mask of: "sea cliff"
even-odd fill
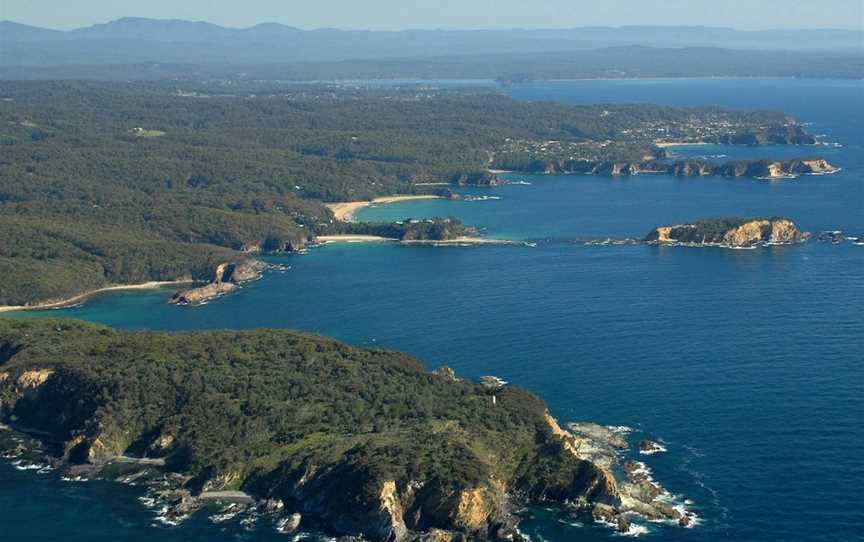
[[[558,174],[588,174],[609,176],[613,177],[644,174],[667,174],[681,177],[704,176],[720,176],[732,178],[745,177],[773,179],[786,178],[809,174],[820,175],[835,173],[840,169],[821,158],[786,160],[740,160],[717,164],[708,161],[695,159],[670,161],[660,160],[627,161],[589,160],[558,160],[536,161],[524,172],[531,173]]]
[[[779,245],[796,243],[808,239],[809,235],[798,230],[791,220],[784,218],[758,219],[738,218],[719,218],[717,219],[704,219],[691,224],[683,224],[658,227],[646,236],[645,241],[654,244],[697,246],[716,246],[728,248],[751,248],[761,244],[772,244]]]
[[[249,258],[236,262],[219,264],[213,271],[210,282],[188,289],[176,292],[169,302],[173,304],[188,305],[198,305],[231,292],[244,283],[257,280],[268,266],[259,260]]]
[[[626,439],[615,431],[585,423],[562,429],[539,398],[495,379],[491,384],[463,380],[447,369],[428,373],[416,359],[397,352],[356,348],[315,336],[285,331],[181,333],[126,333],[77,321],[0,321],[0,420],[55,444],[53,462],[70,476],[136,480],[149,489],[149,498],[164,507],[159,519],[177,525],[212,498],[233,498],[268,515],[276,529],[287,531],[302,527],[378,541],[491,539],[520,541],[518,508],[531,501],[554,504],[582,517],[608,522],[625,532],[633,514],[689,525],[693,516],[658,499],[666,491],[652,481],[631,473],[620,479],[614,473]],[[625,470],[640,470],[625,462]]]

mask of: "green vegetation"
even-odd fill
[[[520,102],[486,91],[440,91],[424,89],[371,89],[331,86],[264,86],[253,84],[127,84],[72,82],[1,82],[0,87],[0,268],[0,305],[16,305],[69,297],[108,284],[187,278],[209,280],[215,263],[247,258],[246,252],[275,251],[302,245],[319,233],[333,233],[341,228],[320,201],[352,201],[392,194],[431,193],[438,183],[486,185],[496,180],[486,169],[496,163],[519,167],[526,149],[543,149],[546,141],[568,142],[561,147],[568,153],[577,142],[591,156],[611,160],[632,149],[651,151],[651,141],[662,134],[677,138],[730,134],[791,123],[780,113],[731,112],[714,108],[686,109],[651,106],[581,106]],[[352,228],[400,229],[397,225]]]
[[[406,241],[415,240],[446,240],[460,237],[477,235],[477,229],[466,226],[453,216],[448,218],[418,219],[409,218],[403,221],[388,223],[354,222],[339,223],[335,227],[336,232],[343,234],[371,235]]]
[[[800,232],[793,222],[787,218],[778,217],[770,218],[755,218],[721,217],[720,218],[702,219],[690,224],[667,226],[655,229],[644,240],[650,243],[681,243],[700,246],[705,245],[732,247],[738,248],[755,246],[760,243],[769,242],[775,244],[793,244],[809,238],[809,234]]]
[[[722,217],[718,218],[701,219],[693,223],[693,231],[691,236],[695,238],[720,239],[729,231],[756,219],[737,217]]]
[[[471,382],[426,372],[418,360],[399,352],[351,347],[313,335],[274,330],[191,333],[129,333],[69,320],[0,320],[0,420],[47,432],[51,438],[63,443],[68,462],[101,462],[122,453],[165,457],[168,468],[192,477],[186,486],[196,490],[241,488],[259,496],[281,498],[293,508],[325,519],[336,513],[342,523],[329,525],[336,530],[368,532],[377,523],[368,518],[380,513],[382,484],[393,480],[410,529],[446,528],[483,529],[508,492],[557,499],[584,497],[607,500],[600,470],[567,452],[547,421],[544,402],[523,390],[507,387],[496,390]],[[489,494],[481,525],[458,525],[459,494],[478,488]]]

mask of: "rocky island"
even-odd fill
[[[658,227],[646,236],[645,242],[652,244],[692,246],[712,246],[728,248],[752,248],[764,244],[783,245],[801,242],[809,238],[809,234],[799,231],[791,220],[784,218],[759,219],[747,218],[719,218],[700,220],[694,223]]]
[[[393,351],[350,347],[318,336],[286,331],[180,333],[122,332],[77,321],[0,321],[0,420],[43,441],[53,464],[75,479],[98,477],[138,482],[150,489],[145,501],[160,504],[162,521],[177,524],[211,500],[234,500],[229,510],[261,510],[283,532],[301,528],[379,541],[488,539],[525,540],[518,530],[520,505],[545,501],[578,516],[606,522],[625,532],[635,516],[691,526],[693,514],[670,501],[669,493],[653,481],[643,464],[625,461],[623,479],[617,476],[620,450],[629,446],[623,433],[592,424],[577,424],[562,430],[539,398],[497,380],[495,387],[460,379],[447,368],[429,374],[413,357]],[[5,457],[19,456],[21,449],[4,450]]]

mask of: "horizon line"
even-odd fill
[[[808,32],[831,31],[864,33],[864,28],[823,27],[809,28],[778,28],[742,29],[730,26],[690,25],[602,25],[547,27],[500,27],[496,28],[484,27],[465,28],[451,27],[424,28],[420,27],[410,27],[395,29],[347,28],[331,27],[302,27],[275,21],[261,21],[249,26],[228,26],[201,19],[161,18],[138,16],[124,16],[119,18],[66,29],[44,26],[8,19],[0,20],[0,23],[11,23],[34,28],[59,32],[70,32],[114,23],[125,20],[135,20],[161,22],[180,22],[210,25],[229,30],[247,30],[266,25],[275,25],[307,32],[321,31],[364,32],[488,32],[505,31],[523,31],[527,32],[580,30],[593,29],[621,29],[648,28],[652,29],[677,28],[724,30],[747,33],[768,32]]]

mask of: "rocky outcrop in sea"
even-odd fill
[[[175,293],[168,303],[183,305],[199,305],[228,293],[245,283],[259,279],[263,271],[268,267],[265,263],[255,259],[248,259],[235,263],[222,263],[214,269],[212,281],[204,285]]]
[[[704,219],[691,224],[684,224],[658,227],[646,236],[645,241],[650,244],[692,246],[711,246],[729,248],[754,248],[760,245],[786,245],[800,242],[809,238],[809,234],[799,231],[792,221],[785,218],[758,219],[738,218],[721,218],[717,219]]]

